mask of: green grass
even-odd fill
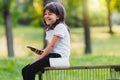
[[[18,58],[20,59],[16,58],[0,58],[0,80],[22,80],[21,71],[23,67],[24,66],[28,63],[34,59],[35,58],[30,57],[28,58]]]
[[[34,57],[27,57],[25,58],[0,58],[0,80],[22,80],[22,78],[21,71],[24,66],[35,59]],[[99,65],[104,65],[115,64],[119,64],[120,59],[119,56],[106,56],[96,55],[98,56],[92,55],[86,55],[84,56],[75,56],[71,57],[70,62],[71,62],[71,66],[84,66]],[[36,78],[37,80],[37,77]]]
[[[111,36],[108,32],[108,28],[106,27],[92,27],[91,30],[91,40],[92,54],[86,55],[84,55],[84,49],[85,45],[84,44],[84,32],[83,28],[76,28],[78,29],[72,28],[71,31],[71,53],[70,60],[71,66],[75,66],[92,65],[103,65],[116,64],[120,64],[120,43],[120,26],[114,26],[113,28],[114,34],[112,35]],[[21,70],[25,65],[34,60],[37,56],[38,55],[32,54],[30,50],[25,47],[29,45],[40,49],[41,49],[43,45],[43,29],[41,28],[23,27],[21,27],[13,28],[14,46],[14,49],[16,58],[7,58],[7,50],[6,43],[5,30],[3,26],[0,26],[0,80],[22,80],[21,71]]]

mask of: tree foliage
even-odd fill
[[[66,18],[67,23],[72,27],[72,26],[77,27],[81,26],[82,10],[82,1],[81,0],[77,0],[77,2],[73,0],[65,0],[67,1],[63,1],[64,6],[65,4],[66,11],[68,16]]]
[[[3,5],[2,0],[0,0],[0,23],[3,23],[3,19],[2,17],[3,13],[2,15],[3,9]]]
[[[12,10],[12,15],[14,20],[14,24],[18,22],[18,23],[23,24],[30,24],[34,26],[40,26],[41,24],[41,27],[43,23],[42,22],[42,8],[43,10],[42,1],[40,0],[17,0],[13,2],[11,12]]]
[[[115,1],[116,2],[115,7],[120,13],[120,0],[114,0],[113,3]]]
[[[4,10],[3,9],[3,8],[2,5],[3,7],[2,1],[3,0],[0,0],[0,11]]]
[[[32,24],[34,26],[43,26],[42,18],[43,16],[42,17],[43,1],[41,0],[8,0],[11,1],[10,12],[12,13],[13,23],[15,27],[15,24],[19,23],[20,24]],[[67,23],[71,26],[69,27],[78,27],[83,25],[81,24],[83,19],[82,12],[82,0],[76,0],[78,1],[70,0],[61,0],[61,1],[65,7],[66,9],[67,14],[68,16],[66,18]],[[107,11],[106,4],[106,0],[88,0],[89,12],[90,17],[91,21],[91,24],[94,25],[106,25],[107,22],[105,18],[107,17]],[[113,13],[115,10],[120,12],[120,1],[118,0],[110,0],[110,8]],[[3,23],[2,15],[2,11],[5,9],[1,6],[3,5],[2,0],[0,0],[0,23]],[[43,0],[45,1],[47,0]]]

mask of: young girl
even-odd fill
[[[44,17],[44,22],[47,28],[46,29],[46,35],[47,45],[45,49],[43,50],[42,54],[38,56],[38,59],[37,59],[26,66],[22,69],[22,72],[23,80],[35,80],[35,74],[39,71],[41,71],[41,73],[44,73],[44,67],[48,67],[50,66],[49,59],[50,58],[61,58],[59,57],[67,58],[69,61],[70,51],[70,40],[69,29],[67,25],[66,26],[64,19],[65,21],[65,10],[63,6],[59,3],[55,2],[50,2],[52,3],[49,3],[45,6],[43,11]],[[39,52],[40,51],[36,51],[35,53]]]

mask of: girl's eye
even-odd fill
[[[46,13],[43,15],[52,15],[52,13]]]
[[[50,12],[49,15],[52,15]]]
[[[48,15],[46,13],[43,15]]]

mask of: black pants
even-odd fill
[[[61,55],[55,53],[51,53],[42,59],[32,64],[29,64],[25,66],[22,70],[22,72],[23,80],[35,80],[35,74],[40,71],[42,72],[40,73],[44,73],[44,67],[49,67],[50,66],[49,59],[50,58],[54,58],[61,57]]]

